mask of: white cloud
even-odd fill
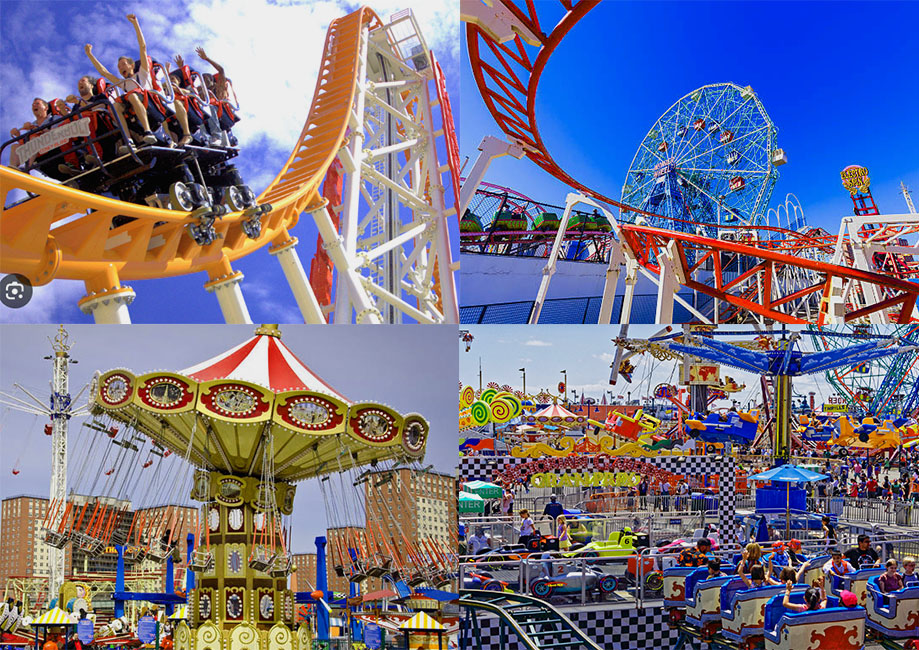
[[[531,339],[523,343],[525,346],[536,347],[550,347],[553,345],[552,343],[536,339]]]
[[[611,363],[614,361],[614,355],[611,353],[602,353],[600,354],[593,354],[593,358],[599,359],[606,362]]]
[[[59,280],[43,286],[33,287],[33,295],[28,304],[21,308],[15,309],[10,309],[4,306],[0,308],[0,322],[13,323],[82,322],[88,318],[80,312],[77,303],[86,293],[84,283],[77,281]]]

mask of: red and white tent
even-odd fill
[[[325,393],[349,403],[349,400],[325,382],[291,352],[281,340],[279,331],[275,328],[262,326],[256,331],[256,335],[239,345],[206,361],[181,371],[179,373],[201,382],[217,379],[234,379],[250,382],[277,392],[296,390],[306,390]]]
[[[553,404],[534,414],[527,416],[526,421],[531,422],[546,423],[565,426],[565,425],[572,426],[583,423],[587,420],[583,415],[577,415],[557,404]]]

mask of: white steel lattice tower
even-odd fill
[[[50,414],[52,422],[50,504],[61,504],[54,519],[48,523],[51,530],[57,530],[63,511],[63,506],[66,496],[67,470],[67,437],[68,423],[71,416],[71,396],[69,392],[68,370],[70,361],[69,349],[70,345],[67,333],[61,325],[57,336],[52,343],[54,354],[52,358],[53,364],[52,391],[50,401]],[[49,546],[49,594],[57,594],[64,580],[65,570],[65,549]]]
[[[913,203],[910,191],[902,180],[900,183],[900,192],[904,197],[906,201],[908,208],[910,214],[916,214],[916,209]]]
[[[340,219],[340,250],[330,250],[339,272],[334,303],[334,323],[351,323],[353,311],[357,323],[400,323],[405,316],[422,323],[458,323],[458,308],[451,264],[450,240],[446,220],[454,211],[446,206],[442,176],[448,167],[439,164],[436,140],[445,133],[434,125],[434,108],[440,100],[429,86],[436,80],[435,65],[410,11],[396,13],[384,27],[372,30],[367,26],[363,27],[357,86],[351,109],[351,128],[347,146],[338,153],[345,173]]]

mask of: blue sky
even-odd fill
[[[210,57],[224,66],[240,99],[242,121],[234,128],[243,148],[237,164],[245,180],[257,193],[264,189],[286,161],[307,116],[328,23],[358,8],[359,3],[342,1],[201,0],[116,2],[4,1],[0,22],[0,84],[4,88],[0,114],[3,133],[31,118],[30,105],[35,95],[48,99],[74,93],[78,77],[94,71],[83,51],[84,43],[93,43],[95,56],[112,71],[119,55],[137,55],[136,38],[124,14],[137,13],[152,57],[167,62],[178,52],[201,71],[210,68],[193,53],[196,46],[203,46]],[[217,299],[204,291],[205,273],[163,280],[127,282],[138,295],[130,310],[133,322],[223,322]],[[412,7],[427,43],[442,64],[458,120],[459,82],[458,6],[451,0],[378,0],[370,4],[384,21],[395,11]],[[276,258],[262,250],[233,265],[247,276],[242,287],[253,321],[303,322]],[[0,306],[0,321],[65,322],[92,322],[75,304],[86,293],[81,282],[59,281],[37,289],[31,305],[15,311]],[[316,230],[310,219],[303,219],[292,233],[300,239],[298,251],[307,273],[315,250]]]
[[[457,361],[454,328],[383,326],[362,330],[359,338],[353,328],[282,325],[282,340],[292,352],[322,379],[352,400],[385,403],[402,413],[419,412],[429,421],[431,431],[424,466],[433,464],[438,471],[454,474],[456,465],[456,394]],[[126,368],[138,374],[159,370],[178,371],[214,357],[250,338],[256,326],[161,326],[141,325],[130,327],[108,326],[69,326],[71,356],[80,362],[70,368],[70,393],[75,396],[97,371]],[[0,499],[19,494],[48,495],[50,439],[41,432],[46,419],[8,409],[5,404],[0,409]],[[21,395],[12,385],[18,383],[40,398],[47,396],[52,366],[42,358],[52,352],[47,338],[55,336],[57,325],[6,325],[0,331],[0,391]],[[312,538],[324,532],[326,524],[325,510],[316,480],[298,483],[294,515],[294,552],[312,551]],[[75,418],[71,423],[70,452],[72,467],[69,485],[74,485],[81,455],[78,446],[82,418]],[[14,477],[10,471],[18,461],[21,473]],[[138,485],[131,493],[136,500],[144,486]],[[78,403],[86,404],[86,392]]]
[[[544,72],[537,97],[536,117],[544,140],[559,165],[578,180],[613,198],[618,198],[632,157],[649,128],[677,99],[706,84],[728,81],[753,87],[778,130],[777,142],[787,153],[790,162],[782,167],[770,206],[776,206],[791,191],[801,200],[808,222],[837,233],[840,218],[853,210],[847,193],[841,186],[839,172],[852,163],[869,168],[874,196],[883,215],[907,213],[906,203],[898,193],[901,179],[913,188],[915,203],[919,201],[919,86],[916,82],[918,2],[699,2],[604,2],[589,12],[561,43]],[[507,157],[493,162],[485,180],[519,190],[536,199],[563,206],[568,189],[531,162]],[[463,37],[461,155],[474,159],[483,135],[502,135],[479,95],[470,69]],[[556,2],[542,4],[543,24],[552,25],[559,19]]]

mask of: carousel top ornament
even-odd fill
[[[261,476],[264,459],[263,446],[270,432],[273,443],[273,463],[275,480],[290,482],[386,460],[409,462],[423,458],[429,429],[428,422],[418,413],[401,414],[385,404],[352,401],[323,381],[284,345],[277,325],[262,325],[249,340],[213,358],[175,373],[159,371],[138,375],[122,368],[96,375],[89,403],[94,415],[106,414],[152,439],[154,443],[180,455],[199,468],[240,476]]]

